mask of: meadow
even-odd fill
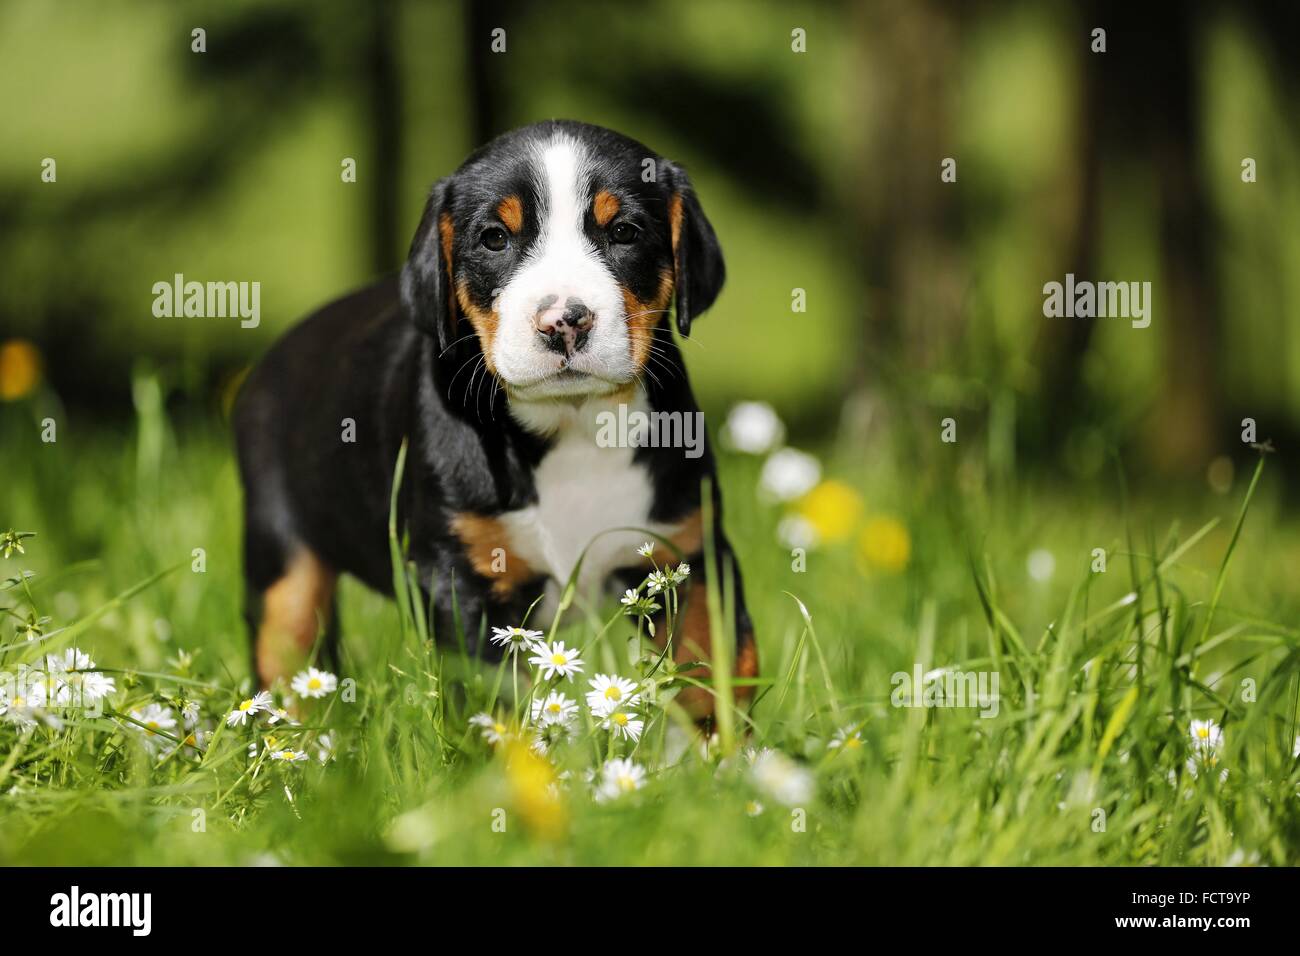
[[[47,667],[43,701],[9,699],[0,722],[0,864],[457,864],[1282,865],[1295,862],[1300,830],[1297,706],[1300,664],[1294,577],[1300,537],[1265,455],[1212,490],[1126,491],[1123,467],[1109,463],[1088,482],[1060,483],[1003,473],[981,442],[943,446],[938,431],[866,453],[847,438],[817,446],[817,483],[783,503],[761,493],[770,457],[724,448],[720,464],[729,533],[741,559],[763,664],[752,709],[722,708],[713,740],[701,739],[671,699],[684,682],[644,639],[644,625],[621,603],[573,607],[564,621],[486,621],[580,649],[583,673],[544,679],[527,652],[500,665],[466,656],[454,634],[433,641],[417,599],[385,600],[348,581],[341,595],[344,655],[338,673],[300,687],[291,720],[282,687],[266,710],[254,701],[241,608],[238,485],[221,412],[167,412],[157,377],[135,376],[135,418],[111,424],[62,413],[56,442],[41,442],[36,403],[0,406],[4,466],[0,553],[0,672]],[[996,707],[898,706],[899,675],[921,672],[927,689],[952,671],[997,675]],[[642,723],[636,741],[585,701],[595,674],[620,675],[641,699],[626,714]],[[554,691],[564,694],[562,727],[529,712]],[[673,574],[635,599],[672,602]],[[59,697],[84,689],[98,706],[58,706]],[[394,533],[395,579],[402,590],[401,537]],[[727,596],[714,593],[715,614],[726,616]]]

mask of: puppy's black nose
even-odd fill
[[[594,313],[577,297],[569,297],[561,307],[557,296],[546,296],[539,303],[535,318],[536,329],[550,350],[570,356],[581,350],[585,345],[594,320]]]

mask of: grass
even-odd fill
[[[335,746],[330,762],[274,763],[259,742],[276,728],[218,723],[250,689],[239,589],[238,490],[224,428],[203,418],[167,419],[155,383],[137,380],[137,418],[119,426],[63,421],[57,444],[41,444],[29,405],[0,408],[6,487],[0,527],[37,533],[1,563],[0,671],[78,646],[117,682],[101,717],[65,710],[60,728],[0,722],[0,863],[170,864],[946,864],[1294,864],[1300,837],[1300,769],[1294,756],[1300,664],[1293,568],[1300,541],[1263,461],[1224,498],[1201,493],[1124,498],[1101,490],[1086,498],[1025,480],[1014,485],[985,478],[976,447],[953,469],[938,459],[865,466],[854,448],[823,448],[828,466],[875,514],[890,513],[909,533],[912,558],[892,574],[865,561],[851,538],[810,553],[802,572],[774,536],[780,512],[754,495],[760,462],[740,455],[722,459],[728,530],[742,559],[764,667],[754,710],[729,713],[710,749],[686,741],[673,707],[654,707],[634,759],[650,771],[644,788],[603,803],[590,798],[583,772],[630,749],[589,724],[548,763],[515,746],[489,747],[467,720],[484,709],[512,721],[530,691],[526,672],[467,658],[453,634],[433,644],[420,600],[385,601],[349,581],[343,588],[344,677],[356,688],[303,706],[303,727],[278,732],[281,745],[313,751],[326,732]],[[582,648],[588,672],[653,673],[662,701],[672,693],[668,664],[639,644],[637,626],[614,606],[587,609],[578,601],[553,636]],[[997,673],[998,715],[984,719],[977,708],[893,707],[894,675],[915,668]],[[193,698],[215,730],[198,748],[150,747],[130,711]],[[1223,730],[1213,768],[1196,756],[1191,721],[1211,720]],[[1056,571],[1031,578],[1025,560],[1035,550],[1055,555]],[[780,751],[754,771],[742,750],[753,746]],[[396,584],[405,593],[399,532],[393,528]],[[710,616],[725,619],[731,595],[713,592]],[[547,786],[567,769],[567,788],[554,800]],[[838,732],[857,735],[852,746],[827,747]],[[1106,572],[1093,571],[1094,548],[1106,549]],[[586,684],[561,685],[580,700]]]

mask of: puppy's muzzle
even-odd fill
[[[536,329],[547,349],[570,357],[585,347],[595,318],[594,313],[577,297],[568,297],[563,304],[559,304],[558,296],[548,295],[539,302],[534,321]]]

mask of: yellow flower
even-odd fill
[[[894,518],[886,516],[876,516],[867,521],[859,537],[858,544],[860,554],[869,567],[893,573],[900,571],[908,564],[911,551],[910,536],[905,526]]]
[[[797,508],[799,514],[816,532],[818,542],[833,543],[847,539],[860,519],[863,508],[862,499],[855,490],[842,482],[834,480],[827,480],[820,483],[802,498]]]
[[[36,390],[41,378],[41,362],[40,353],[32,343],[22,339],[12,339],[0,344],[0,400],[11,401],[26,397]]]
[[[517,740],[512,740],[506,747],[506,774],[512,805],[528,830],[539,837],[549,840],[560,838],[567,826],[566,808],[560,797],[558,782],[551,764]]]

